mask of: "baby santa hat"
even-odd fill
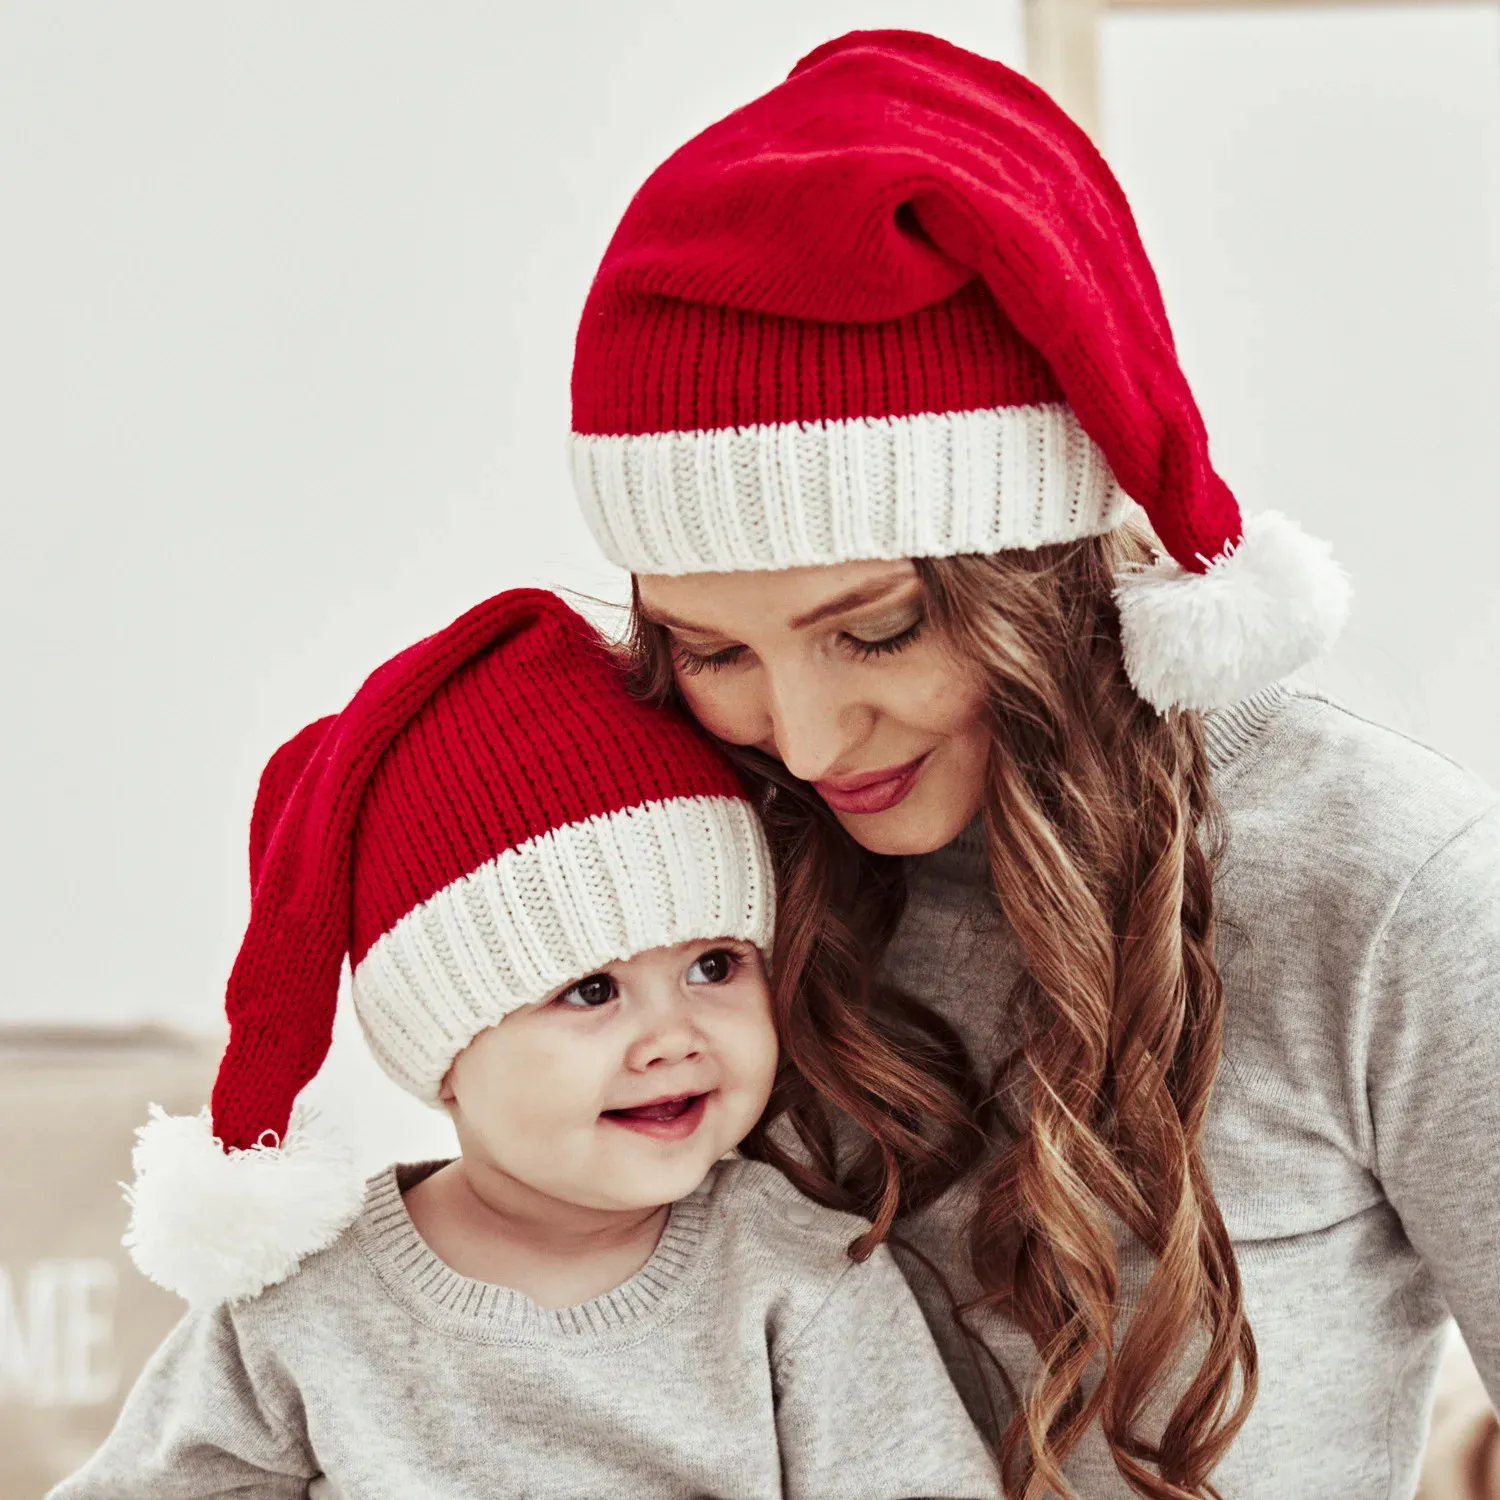
[[[350,1155],[296,1099],[328,1054],[344,957],[351,961],[353,1005],[383,1070],[415,1096],[435,1105],[449,1065],[477,1034],[568,982],[647,949],[699,939],[740,938],[769,951],[775,894],[763,830],[731,766],[696,728],[669,710],[632,700],[602,638],[554,594],[520,589],[492,598],[377,669],[342,713],[310,725],[273,755],[262,777],[251,826],[252,915],[226,990],[230,1036],[207,1111],[171,1118],[156,1107],[137,1137],[127,1246],[144,1274],[198,1306],[247,1297],[291,1274],[303,1257],[329,1244],[359,1212],[364,1194]]]
[[[1121,188],[1086,136],[1041,89],[1007,67],[918,32],[854,32],[813,51],[781,85],[693,138],[654,172],[630,204],[605,254],[581,316],[573,376],[573,471],[587,519],[606,555],[634,573],[687,574],[1035,548],[1106,533],[1142,507],[1166,555],[1121,580],[1117,594],[1127,671],[1139,694],[1158,709],[1223,707],[1309,661],[1334,639],[1348,611],[1349,582],[1324,545],[1275,512],[1245,517],[1210,461],[1205,427],[1179,364],[1158,287]]]

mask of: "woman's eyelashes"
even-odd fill
[[[918,613],[914,618],[881,635],[879,626],[869,635],[843,630],[836,635],[840,646],[859,661],[898,652],[916,640],[926,623],[925,613]],[[710,652],[696,652],[673,637],[670,646],[673,660],[679,671],[690,676],[706,670],[717,671],[734,664],[743,658],[748,649],[743,645],[733,645]]]
[[[861,660],[899,652],[917,639],[926,622],[925,614],[919,613],[915,618],[901,628],[875,639],[869,639],[847,632],[841,633],[850,650]]]
[[[677,669],[686,675],[695,675],[705,670],[716,671],[731,664],[743,656],[746,649],[743,645],[727,647],[711,653],[694,652],[673,637],[670,643],[672,657]]]

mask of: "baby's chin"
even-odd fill
[[[640,1210],[665,1205],[689,1197],[700,1188],[713,1171],[715,1164],[733,1148],[734,1142],[718,1138],[695,1142],[692,1149],[652,1160],[649,1155],[632,1153],[622,1160],[619,1156],[586,1187],[592,1206],[620,1211]]]
[[[700,1153],[688,1159],[612,1172],[598,1183],[598,1206],[624,1211],[639,1210],[666,1205],[690,1196],[700,1188],[709,1175],[722,1152]]]

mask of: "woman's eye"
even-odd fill
[[[730,951],[721,949],[708,951],[697,958],[687,972],[687,983],[715,985],[722,984],[732,977],[740,963],[739,956]]]
[[[844,632],[844,639],[849,649],[861,660],[897,652],[909,645],[917,638],[926,622],[925,614],[919,614],[915,619],[901,628],[875,639],[868,639],[849,632]]]
[[[573,1008],[597,1008],[617,997],[618,989],[612,976],[600,973],[583,979],[558,995],[556,1003]]]
[[[715,671],[732,664],[741,658],[746,648],[741,645],[727,647],[711,653],[694,652],[676,640],[670,642],[674,664],[684,675],[694,675],[705,670]]]

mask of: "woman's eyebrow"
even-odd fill
[[[878,580],[855,586],[825,601],[789,622],[789,629],[801,630],[849,610],[879,602],[898,590],[917,582],[912,577],[902,576],[891,579]],[[671,630],[703,636],[717,636],[724,633],[713,626],[694,623],[642,602],[642,613],[653,623]]]
[[[856,586],[824,602],[813,609],[791,620],[788,624],[792,630],[801,630],[844,612],[881,601],[891,594],[916,582],[912,577],[905,575]]]
[[[681,619],[668,612],[650,606],[642,602],[641,611],[647,620],[666,629],[705,636],[712,636],[718,633],[711,627],[697,624]]]

